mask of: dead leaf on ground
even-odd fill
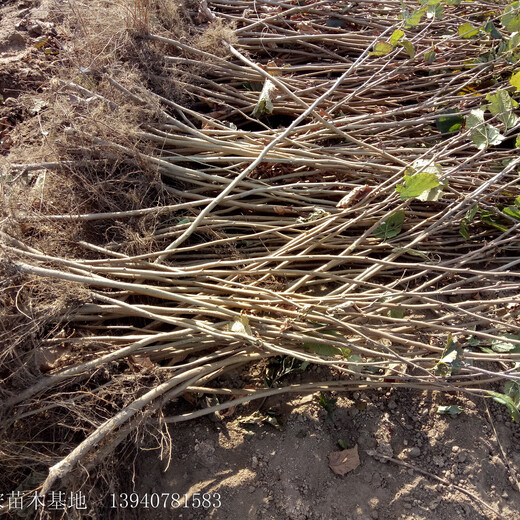
[[[128,358],[128,362],[130,366],[134,372],[141,372],[151,370],[155,365],[150,359],[149,357],[141,355],[130,355]]]
[[[349,193],[342,198],[336,205],[337,208],[345,209],[349,207],[360,200],[368,195],[370,195],[373,190],[373,187],[366,185],[355,187],[350,193]]]
[[[358,447],[356,444],[354,448],[332,452],[328,456],[329,462],[329,466],[334,473],[342,476],[355,469],[360,465],[360,461],[358,451]]]

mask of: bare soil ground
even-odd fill
[[[469,400],[459,395],[442,398],[434,394],[400,390],[392,391],[357,392],[327,396],[337,400],[330,413],[320,406],[316,395],[270,398],[264,402],[241,407],[225,417],[206,417],[170,426],[173,452],[162,457],[155,438],[144,438],[131,468],[134,478],[127,480],[127,490],[118,490],[114,509],[107,504],[104,518],[183,519],[335,519],[476,520],[499,517],[509,520],[520,519],[520,454],[518,450],[520,427],[511,421],[506,411],[495,403]],[[38,109],[28,103],[52,78],[53,53],[43,54],[35,45],[39,37],[54,30],[53,21],[48,19],[51,0],[0,1],[0,93],[3,97],[0,113],[1,150],[4,160],[17,161],[21,158],[8,157],[13,140],[24,138],[19,125],[38,124]],[[361,466],[344,476],[335,475],[329,467],[328,454],[339,449],[338,440],[348,448],[358,446]],[[137,509],[129,508],[118,491],[143,496],[155,493],[179,494],[179,507],[146,507],[142,503]],[[436,414],[438,405],[453,405],[462,408],[460,415],[448,416]],[[272,423],[253,424],[246,419],[256,412],[265,417],[268,410],[275,419]],[[194,493],[211,494],[211,505],[195,508]],[[28,143],[24,160],[30,162],[30,154],[41,155],[40,142]],[[261,373],[236,375],[237,379],[263,378]],[[181,399],[175,405],[176,411],[193,407]],[[308,372],[317,378],[321,369],[310,367]],[[4,495],[13,490],[0,489]],[[292,376],[296,383],[302,376]],[[91,0],[101,7],[102,1]]]
[[[142,496],[165,492],[188,496],[188,504],[199,505],[193,498],[207,494],[212,503],[206,508],[184,508],[184,501],[177,509],[150,509],[145,514],[152,519],[180,518],[196,520],[205,518],[226,519],[359,519],[446,520],[455,518],[477,520],[496,517],[491,508],[507,519],[517,519],[520,511],[519,475],[520,457],[516,448],[520,435],[520,427],[509,418],[497,404],[490,403],[488,409],[481,400],[473,402],[456,395],[442,398],[433,394],[402,390],[389,392],[357,392],[335,395],[337,402],[330,414],[318,402],[317,396],[270,398],[261,407],[263,417],[275,416],[281,431],[267,422],[255,425],[248,421],[259,405],[237,410],[232,417],[221,419],[213,417],[177,424],[171,430],[173,449],[170,460],[160,460],[158,450],[142,451],[135,462],[135,492]],[[329,467],[329,453],[340,450],[339,440],[349,448],[358,446],[361,466],[344,476],[334,474]],[[442,405],[458,405],[464,411],[456,416],[439,415],[436,408]],[[378,453],[391,457],[396,461],[379,458]],[[323,369],[317,368],[311,371],[315,374]]]

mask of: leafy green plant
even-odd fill
[[[323,408],[327,413],[327,419],[333,419],[333,413],[336,407],[337,399],[331,397],[327,397],[324,393],[320,392],[320,394],[318,398],[318,402],[319,406]]]

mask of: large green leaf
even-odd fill
[[[402,200],[410,198],[418,198],[425,192],[439,186],[440,182],[436,174],[427,172],[420,172],[411,176],[407,175],[404,176],[404,185],[397,184],[396,191],[399,193]]]
[[[392,238],[398,235],[401,231],[405,216],[405,210],[401,210],[394,213],[380,226],[374,231],[374,235],[379,238],[387,239],[388,238]]]
[[[489,111],[505,124],[507,129],[514,127],[518,122],[518,116],[512,111],[518,107],[518,103],[513,99],[511,97],[507,91],[500,89],[494,94],[489,93],[486,97],[486,101],[491,102],[488,106]]]
[[[490,146],[496,145],[502,142],[504,138],[496,128],[484,122],[484,110],[480,109],[476,109],[471,111],[469,115],[466,118],[466,127],[471,129],[471,138],[476,147],[480,150],[486,149]]]
[[[516,1],[510,5],[506,7],[504,15],[501,17],[500,21],[507,31],[511,32],[520,31],[520,2]]]

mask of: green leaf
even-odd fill
[[[441,19],[443,15],[444,11],[444,7],[442,5],[436,4],[429,4],[427,10],[426,14],[428,19]]]
[[[453,338],[451,332],[448,337],[447,344],[444,350],[441,358],[435,367],[435,373],[444,377],[458,374],[462,365],[462,360],[463,352],[462,347],[458,344],[457,340]]]
[[[520,220],[520,209],[516,206],[508,206],[502,210],[503,213],[517,220]]]
[[[322,356],[333,357],[337,355],[341,354],[341,350],[339,348],[332,345],[325,344],[314,342],[303,342],[303,347],[317,354]]]
[[[374,235],[379,238],[387,239],[388,238],[392,238],[396,236],[401,232],[405,217],[405,210],[401,210],[394,213],[380,226],[374,231]]]
[[[454,132],[460,129],[464,122],[464,117],[460,116],[458,110],[449,110],[444,112],[442,116],[436,119],[436,126],[439,131],[443,134]]]
[[[438,414],[456,416],[454,415],[459,415],[463,411],[459,406],[455,405],[449,405],[451,406],[445,405],[447,406],[438,406],[437,411]]]
[[[491,343],[491,348],[494,352],[501,353],[520,353],[520,345],[511,342],[506,340],[520,340],[520,335],[509,334],[505,334],[498,339],[492,340]]]
[[[510,82],[511,85],[515,87],[516,91],[520,91],[520,71],[518,71],[513,74],[512,75],[509,82]]]
[[[471,38],[478,35],[479,31],[479,30],[474,27],[469,23],[465,23],[458,27],[458,35],[461,37],[466,39]]]
[[[417,198],[427,191],[440,186],[440,181],[435,173],[421,172],[411,176],[405,175],[404,178],[404,185],[397,185],[395,190],[399,193],[402,200],[410,198]]]
[[[504,391],[505,395],[509,397],[517,407],[520,403],[520,381],[507,380],[504,385]]]
[[[428,9],[424,7],[414,11],[409,15],[408,12],[404,12],[401,16],[404,21],[404,28],[409,29],[415,27],[420,23],[422,18]]]
[[[470,240],[471,236],[470,237],[468,223],[466,219],[462,219],[460,222],[459,227],[459,232],[462,236],[464,238],[467,240]]]
[[[327,398],[321,391],[318,400],[319,405],[326,410],[328,415],[332,414],[336,406],[337,400],[338,399],[332,398]]]
[[[436,58],[436,53],[434,49],[433,49],[429,51],[427,51],[424,55],[424,61],[429,64],[435,62]]]
[[[475,347],[479,346],[480,342],[481,341],[477,338],[479,337],[471,336],[468,338],[468,342],[470,346]]]
[[[325,356],[332,357],[339,355],[346,357],[350,356],[351,350],[347,348],[336,347],[336,346],[324,343],[320,343],[316,341],[307,341],[302,343],[303,347],[319,355]],[[330,335],[343,338],[342,334],[336,330],[332,329],[326,329],[320,331],[324,334]],[[311,338],[313,336],[308,336]]]
[[[461,221],[459,227],[459,232],[467,241],[471,238],[469,234],[469,225],[474,219],[479,209],[478,203],[468,210],[465,216]]]
[[[466,118],[466,127],[471,129],[470,135],[473,142],[479,150],[483,150],[493,145],[497,145],[505,139],[496,128],[488,124],[484,124],[484,110],[480,109],[476,109],[471,111],[469,115]]]
[[[487,390],[487,394],[489,395],[497,402],[501,404],[506,406],[509,412],[511,417],[514,422],[518,422],[520,419],[520,412],[512,398],[506,395],[496,392]]]
[[[348,446],[346,442],[342,439],[339,439],[338,442],[339,447],[344,450],[348,448]]]
[[[520,33],[516,32],[514,32],[509,39],[506,44],[506,48],[504,50],[510,51],[514,51],[520,44]],[[503,43],[504,42],[501,42],[501,47]]]
[[[512,99],[507,91],[500,89],[494,94],[489,93],[486,97],[486,101],[491,102],[487,107],[492,114],[497,116],[499,120],[505,124],[506,130],[515,126],[518,121],[518,117],[514,114],[513,110],[518,107],[518,103]]]
[[[470,208],[466,214],[466,216],[465,218],[470,222],[472,222],[480,208],[479,208],[478,204],[476,204],[471,208]]]
[[[496,28],[492,21],[488,21],[484,27],[484,31],[488,33],[492,38],[501,40],[502,39],[503,39],[501,34],[500,33]]]
[[[506,7],[504,15],[499,19],[507,31],[511,32],[520,31],[520,2],[516,1],[510,5]]]
[[[394,318],[397,318],[402,319],[405,315],[406,310],[403,308],[397,307],[399,308],[395,308],[388,311],[387,316]]]
[[[184,218],[180,220],[177,224],[177,225],[188,224],[191,222],[190,218]]]
[[[497,217],[496,214],[490,211],[483,211],[480,216],[480,220],[486,224],[495,228],[503,232],[507,232],[509,228],[502,223]]]
[[[405,32],[401,30],[397,29],[392,34],[390,38],[390,43],[391,45],[396,46],[399,41],[405,34]]]
[[[405,39],[406,40],[403,40],[399,43],[406,51],[411,59],[413,59],[415,56],[415,50],[412,43],[409,41]]]
[[[384,56],[388,54],[394,49],[393,45],[390,44],[385,42],[377,42],[374,47],[374,51],[370,52],[371,57],[372,56],[378,56],[376,57]]]

